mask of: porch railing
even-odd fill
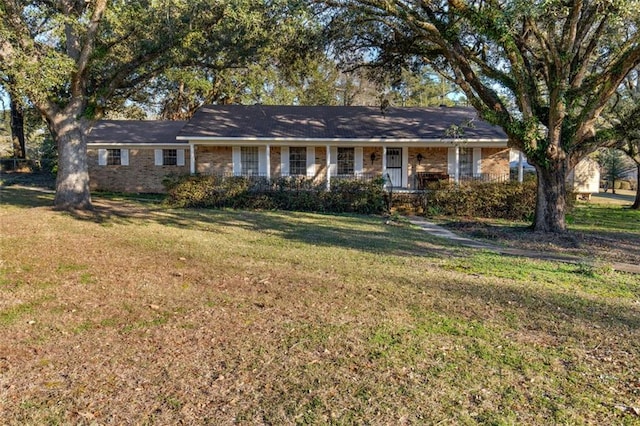
[[[231,173],[213,174],[213,177],[224,181],[238,179],[246,180],[252,190],[259,191],[271,191],[282,190],[305,191],[322,189],[326,188],[326,180],[309,177],[303,175],[287,176],[272,175],[268,177],[264,174],[255,174],[235,175]],[[454,177],[445,173],[420,173],[413,175],[413,188],[419,190],[426,190],[439,189],[446,185],[454,182]],[[501,183],[513,180],[509,173],[501,174],[484,173],[473,175],[459,175],[459,183],[465,183],[469,182],[480,183],[490,182]],[[371,174],[360,173],[351,175],[331,175],[331,185],[344,181],[356,181],[369,182],[382,176],[378,174]]]

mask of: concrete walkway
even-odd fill
[[[505,255],[552,261],[575,264],[588,264],[595,267],[604,266],[610,267],[617,271],[636,274],[640,274],[640,265],[615,262],[601,262],[587,259],[575,256],[552,253],[545,253],[498,246],[458,235],[443,227],[416,216],[409,216],[408,219],[412,224],[419,227],[426,232],[434,236],[450,240],[463,246]]]

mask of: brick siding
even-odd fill
[[[185,166],[156,166],[154,149],[129,149],[129,165],[110,166],[102,166],[98,164],[98,149],[91,149],[87,150],[89,164],[90,186],[91,190],[96,190],[135,193],[163,193],[166,191],[161,181],[169,174],[189,174],[189,150],[185,149]]]

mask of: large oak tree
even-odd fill
[[[56,186],[55,207],[67,209],[82,209],[91,208],[85,134],[92,124],[106,110],[120,107],[170,67],[189,66],[208,67],[213,70],[243,66],[242,59],[259,53],[262,47],[271,40],[269,34],[276,34],[298,3],[281,0],[142,0],[53,0],[49,1],[3,0],[0,4],[0,78],[11,85],[8,90],[25,95],[45,119],[58,148],[59,163]]]
[[[482,117],[502,127],[508,135],[510,146],[523,151],[537,170],[538,180],[537,203],[533,228],[539,232],[565,232],[566,176],[578,161],[606,142],[598,133],[599,118],[624,78],[640,61],[640,3],[636,0],[504,0],[325,0],[333,11],[332,19],[340,51],[361,52],[359,59],[398,66],[427,63],[455,81]]]

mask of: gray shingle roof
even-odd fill
[[[87,142],[93,144],[112,144],[116,143],[127,144],[168,144],[187,143],[183,141],[177,141],[176,138],[179,132],[185,125],[187,121],[170,121],[122,120],[103,120],[96,123],[90,132],[87,136]]]
[[[507,140],[506,136],[500,127],[492,125],[480,119],[473,108],[434,107],[430,108],[403,108],[391,107],[383,115],[378,107],[302,106],[275,106],[255,105],[251,106],[233,105],[224,106],[209,105],[201,107],[179,133],[180,139],[232,138],[263,139],[339,139],[343,140],[362,139],[423,139],[432,140],[447,139],[445,132],[452,125],[460,125],[473,119],[473,128],[465,128],[464,139]]]

